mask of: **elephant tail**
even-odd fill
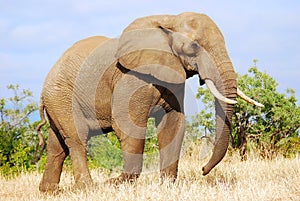
[[[36,130],[39,140],[39,145],[42,149],[42,151],[45,147],[45,140],[42,134],[41,133],[41,127],[43,127],[46,123],[47,122],[44,114],[44,109],[45,107],[43,101],[41,100],[39,108],[39,112],[41,120],[42,120],[40,124],[37,125]]]

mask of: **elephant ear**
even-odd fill
[[[159,80],[170,83],[181,83],[185,82],[186,75],[182,64],[177,56],[173,54],[172,50],[170,47],[168,38],[165,32],[160,28],[147,28],[145,29],[136,29],[128,31],[123,32],[119,40],[118,48],[116,53],[116,57],[119,63],[125,68],[131,71],[136,71],[145,74],[149,74]]]

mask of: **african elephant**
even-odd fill
[[[218,164],[225,155],[228,145],[233,107],[237,95],[245,95],[237,89],[236,75],[226,50],[223,37],[219,29],[210,18],[203,14],[191,13],[183,13],[178,15],[169,15],[151,16],[140,18],[131,23],[123,32],[120,38],[112,39],[100,36],[93,37],[82,40],[76,43],[66,51],[53,67],[45,79],[40,101],[40,114],[42,121],[37,128],[41,146],[44,142],[39,131],[46,121],[44,115],[46,113],[50,125],[47,149],[47,157],[45,170],[39,187],[41,191],[54,191],[58,185],[64,159],[70,154],[76,185],[80,187],[92,182],[86,159],[86,143],[90,136],[97,134],[115,131],[120,142],[124,161],[124,170],[120,176],[110,181],[117,183],[125,181],[131,181],[139,177],[142,170],[142,165],[147,119],[151,116],[155,117],[157,127],[161,176],[176,179],[177,175],[180,151],[184,133],[184,111],[183,107],[185,80],[194,75],[198,75],[201,85],[205,83],[215,97],[216,119],[216,139],[212,156],[208,163],[203,167],[203,175],[208,174],[212,168]],[[260,105],[247,97],[242,97],[247,100]]]

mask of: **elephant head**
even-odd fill
[[[147,64],[147,60],[153,61],[147,53],[154,50],[160,52],[155,57],[159,60],[166,60],[170,54],[177,58],[180,62],[170,62],[170,60],[164,62],[171,66],[180,75],[186,79],[198,73],[200,84],[205,83],[215,97],[216,121],[216,138],[213,153],[210,160],[203,168],[203,175],[208,174],[212,168],[218,164],[222,159],[227,151],[231,129],[231,120],[234,108],[233,106],[236,102],[236,96],[241,94],[240,90],[237,90],[236,74],[226,49],[224,39],[220,31],[214,22],[206,15],[194,13],[183,13],[178,15],[162,15],[140,18],[131,23],[123,32],[120,38],[119,47],[116,56],[120,64],[126,68],[133,69],[139,66]],[[155,73],[163,79],[175,83],[183,81],[177,78],[171,79],[171,74],[164,71]],[[249,101],[248,97],[242,96],[245,100]]]

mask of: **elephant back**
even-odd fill
[[[93,81],[96,73],[101,69],[96,70],[102,62],[101,58],[95,58],[95,51],[99,51],[100,47],[107,41],[109,41],[109,38],[99,36],[95,36],[77,42],[66,51],[54,65],[46,77],[42,91],[41,100],[45,106],[47,114],[55,121],[54,124],[60,131],[64,130],[64,128],[58,128],[61,126],[66,125],[66,120],[73,123],[75,125],[71,129],[78,133],[83,133],[81,132],[87,128],[80,126],[76,128],[73,128],[76,124],[76,122],[85,122],[86,116],[90,116],[92,119],[94,114],[92,102],[94,101],[91,93],[89,92],[92,90],[89,81]],[[84,107],[86,108],[75,115],[73,113],[79,111],[79,107]],[[84,111],[88,114],[83,114]],[[88,72],[94,70],[95,72]],[[85,123],[81,125],[87,125]],[[94,122],[91,123],[96,125]],[[86,77],[88,75],[91,77]],[[81,102],[84,98],[85,100]]]

